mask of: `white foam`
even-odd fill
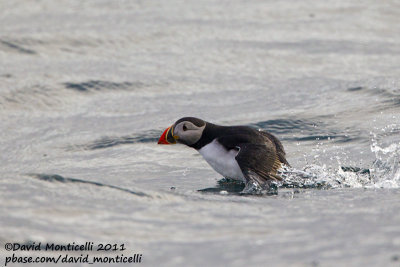
[[[385,147],[381,146],[373,138],[373,143],[370,148],[375,154],[376,159],[371,166],[364,169],[353,167],[344,167],[340,166],[336,169],[328,168],[324,165],[320,166],[316,164],[311,164],[307,165],[301,170],[285,167],[280,170],[280,174],[284,179],[282,186],[290,187],[313,188],[343,188],[347,187],[354,188],[400,188],[400,143],[393,143]]]

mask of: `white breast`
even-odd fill
[[[199,152],[211,167],[220,174],[225,177],[228,178],[245,181],[243,174],[235,158],[238,152],[239,151],[233,150],[227,150],[215,140],[214,141],[201,148]]]

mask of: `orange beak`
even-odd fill
[[[158,141],[158,144],[176,144],[176,139],[177,141],[178,137],[173,135],[173,126],[171,126],[166,129],[161,136]]]

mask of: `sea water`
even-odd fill
[[[400,261],[400,164],[400,50],[399,5],[394,1],[187,1],[43,1],[0,1],[0,261],[14,253],[5,249],[5,243],[60,245],[94,243],[124,246],[125,251],[90,251],[90,256],[140,255],[142,266],[398,266]],[[156,142],[165,128],[183,116],[194,116],[221,125],[248,125],[274,133],[283,142],[291,168],[283,171],[285,179],[274,196],[240,196],[236,185],[222,186],[221,178],[195,151],[182,145],[160,146]],[[14,251],[19,256],[59,256],[59,251]],[[80,261],[67,266],[88,266]],[[82,257],[80,252],[70,252],[70,256]],[[21,263],[7,266],[28,266]]]

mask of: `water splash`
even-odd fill
[[[340,188],[400,188],[400,143],[392,143],[385,146],[379,143],[377,135],[373,134],[371,150],[375,155],[375,159],[370,167],[363,168],[348,166],[339,166],[336,168],[328,168],[324,165],[320,166],[316,164],[311,164],[306,166],[300,170],[284,166],[278,173],[284,178],[279,187],[288,188],[317,188],[321,189]]]
[[[310,164],[301,169],[284,166],[277,172],[283,179],[282,181],[273,183],[270,191],[266,192],[256,184],[251,184],[245,185],[244,183],[225,178],[219,181],[217,187],[198,190],[207,193],[217,193],[226,192],[230,194],[237,194],[241,193],[255,195],[262,194],[273,195],[278,193],[277,188],[324,189],[349,188],[400,188],[400,143],[393,143],[387,146],[379,145],[375,135],[371,147],[371,151],[375,153],[376,158],[369,168],[362,168],[350,166],[339,166],[336,168],[329,168],[324,165]]]
[[[328,168],[325,166],[320,166],[315,164],[311,164],[300,170],[287,167],[282,168],[279,173],[283,178],[283,182],[281,182],[280,187],[287,188],[304,188],[308,189],[312,188],[319,189],[346,188],[346,187],[357,188],[367,187],[371,182],[370,172],[369,169],[363,169],[356,167],[347,167],[341,166],[336,169]]]
[[[373,164],[371,168],[371,177],[374,183],[373,182],[374,187],[392,188],[396,188],[400,187],[400,143],[393,143],[389,145],[385,146],[379,144],[377,134],[373,134],[371,150],[375,155],[376,159]],[[386,131],[388,127],[391,132],[399,129],[394,125],[389,125],[381,130]]]

